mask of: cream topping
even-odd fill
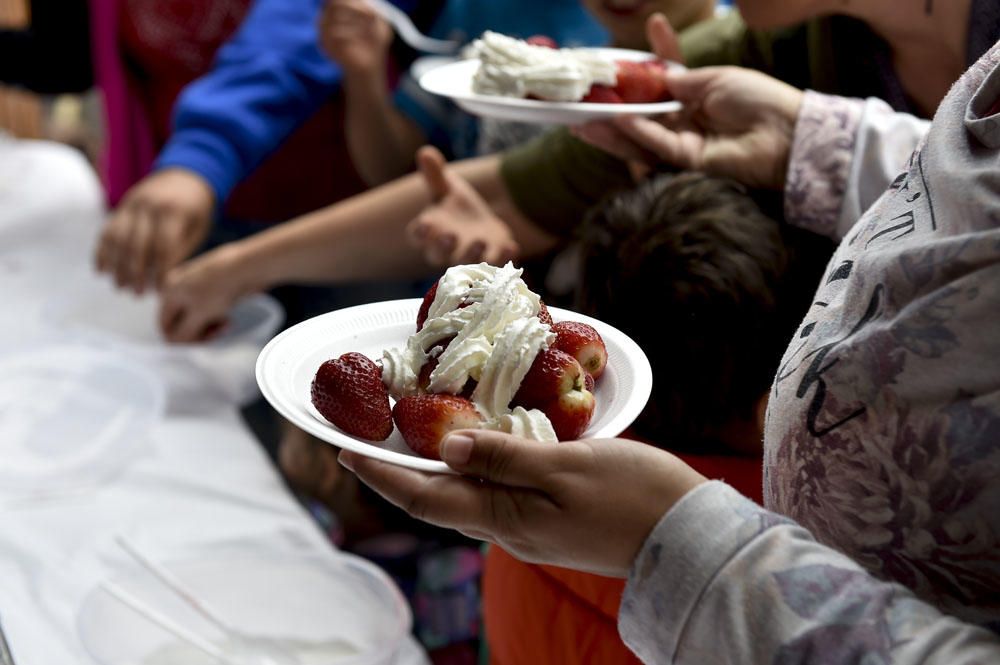
[[[554,49],[529,44],[525,41],[488,31],[469,48],[469,55],[479,58],[480,66],[473,78],[473,91],[482,94],[524,98],[531,96],[553,101],[578,101],[587,95],[593,84],[616,85],[616,64],[588,50],[582,49]]]

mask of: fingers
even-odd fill
[[[131,238],[131,251],[121,255],[122,269],[126,275],[125,282],[130,285],[135,292],[141,295],[149,281],[149,277],[156,238],[156,221],[147,211],[136,216]]]
[[[545,492],[550,488],[543,487],[547,476],[561,467],[561,450],[560,446],[528,440],[505,433],[487,430],[461,430],[449,434],[441,443],[441,457],[451,468],[464,474],[484,479],[501,486]]]
[[[680,63],[684,62],[683,55],[679,44],[679,40],[669,21],[664,14],[658,12],[647,18],[646,29],[647,35],[652,51],[658,58]]]
[[[590,122],[573,128],[574,135],[587,142],[624,161],[656,162],[656,160],[651,152],[645,149],[633,140],[613,123],[604,121]]]
[[[666,80],[669,89],[674,98],[686,104],[696,104],[702,101],[713,83],[723,75],[727,68],[723,67],[703,67],[692,69],[668,68],[666,72]]]
[[[642,146],[661,161],[683,169],[698,169],[700,162],[699,136],[689,133],[678,133],[655,121],[646,118],[630,116],[622,116],[614,120],[615,125],[625,136],[636,144]]]
[[[439,150],[432,146],[424,146],[418,150],[416,157],[417,164],[432,197],[436,201],[442,199],[451,192],[451,183],[446,168],[446,160]]]

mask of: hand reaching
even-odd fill
[[[626,160],[637,160],[653,164],[660,162],[734,179],[752,187],[783,189],[795,124],[802,97],[801,91],[758,72],[734,67],[719,67],[667,73],[668,83],[674,96],[685,105],[680,113],[657,120],[631,116],[619,117],[612,122],[590,123],[575,130],[578,136],[599,147]]]
[[[393,39],[392,27],[364,0],[328,0],[319,20],[319,38],[324,51],[341,66],[348,78],[365,77],[375,78],[384,75],[388,52]]]
[[[664,513],[705,478],[668,453],[645,444],[624,439],[572,441],[549,445],[483,429],[453,432],[442,442],[442,456],[451,468],[465,475],[432,474],[404,468],[343,450],[338,459],[378,493],[413,516],[436,525],[454,528],[469,536],[495,543],[524,561],[563,566],[609,576],[625,577],[640,547]]]
[[[242,266],[236,249],[231,245],[225,245],[174,268],[167,276],[162,290],[159,323],[165,338],[171,342],[184,343],[203,341],[209,338],[223,327],[230,310],[237,300],[252,291],[242,280]]]
[[[448,267],[458,264],[484,262],[500,266],[517,256],[519,248],[508,225],[494,213],[488,204],[470,184],[448,168],[441,153],[433,147],[426,146],[417,153],[417,163],[434,202],[409,224],[407,231],[410,237],[423,252],[426,260],[436,267]]]
[[[98,271],[112,274],[118,286],[142,293],[149,284],[160,285],[168,270],[192,254],[204,240],[211,224],[215,198],[213,190],[201,176],[182,168],[166,168],[148,176],[129,191],[104,228],[97,247],[96,264]]]
[[[730,67],[690,70],[667,69],[667,82],[673,96],[684,104],[683,111],[658,119],[624,116],[612,121],[592,122],[572,130],[578,137],[632,164],[634,171],[642,172],[661,163],[733,178],[750,186],[783,189],[791,142],[802,95],[801,91],[758,72]],[[677,37],[663,14],[654,14],[647,22],[647,35],[653,51],[659,58],[683,62]]]

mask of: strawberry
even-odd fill
[[[549,419],[559,441],[576,440],[586,431],[596,407],[596,402],[593,394],[582,387],[582,380],[580,385],[542,406],[541,409]]]
[[[543,301],[540,301],[540,309],[538,315],[537,315],[540,322],[551,326],[553,325],[553,321],[548,309]]]
[[[405,441],[414,451],[423,456],[434,459],[440,459],[439,447],[441,439],[449,432],[460,429],[478,428],[482,422],[482,418],[471,401],[457,396],[441,394],[407,396],[397,402],[392,411],[392,416]]]
[[[434,357],[435,358],[430,358],[422,365],[418,376],[417,383],[419,390],[423,393],[427,393],[430,380],[430,376],[439,363],[438,358]]]
[[[529,37],[525,40],[528,44],[553,49],[558,49],[558,43],[551,37],[544,35],[534,35]]]
[[[577,383],[583,388],[583,370],[579,363],[570,355],[557,349],[549,348],[539,352],[521,383],[513,401],[517,404],[529,409],[538,408],[556,398],[573,389]]]
[[[586,388],[586,373],[575,358],[561,350],[550,348],[539,353],[521,384],[514,398],[515,403],[528,409],[539,408],[548,417],[559,440],[569,440],[577,438],[586,430],[596,406],[593,394]]]
[[[607,86],[599,84],[593,84],[587,94],[580,101],[590,103],[595,103],[618,104],[623,103],[623,100],[615,90]]]
[[[311,401],[322,416],[346,433],[371,441],[383,441],[393,432],[392,416],[387,391],[381,379],[381,368],[363,354],[353,352],[342,355],[339,359],[326,361],[319,368],[311,385]]]
[[[617,81],[612,90],[626,103],[647,103],[663,101],[670,98],[665,78],[665,67],[660,61],[650,60],[641,62],[625,61],[617,61]]]
[[[416,323],[418,332],[421,330],[428,316],[430,306],[431,306],[435,298],[438,286],[438,282],[435,282],[430,288],[425,295],[422,303],[419,309]]]
[[[593,375],[588,372],[585,372],[585,389],[590,392],[593,393],[595,389],[596,381],[593,376]]]
[[[603,374],[608,358],[606,347],[598,332],[591,326],[584,323],[565,321],[553,325],[551,330],[557,334],[557,338],[551,348],[558,349],[565,352],[574,357],[587,372],[597,379]]]

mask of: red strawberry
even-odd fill
[[[642,62],[624,61],[617,61],[617,82],[613,89],[625,103],[647,103],[663,101],[670,98],[665,78],[665,66],[659,61],[651,60]]]
[[[339,359],[326,361],[319,367],[311,386],[311,401],[321,415],[346,433],[368,440],[377,441],[385,440],[393,431],[392,415],[387,392],[381,378],[381,368],[363,354],[353,352],[342,355]]]
[[[545,35],[533,35],[525,40],[528,44],[553,49],[558,49],[558,43],[552,38]]]
[[[624,101],[615,90],[608,86],[597,84],[593,84],[585,97],[581,99],[582,102],[593,103],[619,104]]]
[[[576,384],[583,388],[583,370],[579,363],[570,355],[557,349],[551,348],[539,352],[514,397],[514,402],[527,408],[539,408],[543,405],[574,389]]]
[[[440,441],[449,432],[460,429],[478,428],[482,422],[482,418],[471,401],[464,398],[442,394],[430,394],[405,397],[397,402],[392,411],[393,418],[406,443],[416,452],[425,457],[440,459],[439,449]]]
[[[438,286],[438,282],[435,282],[430,288],[425,295],[422,303],[419,309],[416,323],[418,332],[421,330],[428,316],[429,309],[436,295]]]
[[[438,358],[429,358],[422,366],[418,375],[417,384],[420,391],[426,394],[430,381],[430,376],[439,363]]]
[[[596,381],[591,373],[585,372],[585,387],[587,391],[593,393],[595,389]]]
[[[567,321],[552,325],[552,332],[557,333],[557,338],[551,347],[566,352],[575,358],[587,372],[597,379],[603,374],[608,358],[606,347],[598,332],[590,325],[583,323]]]
[[[553,321],[548,309],[543,301],[540,301],[540,308],[539,312],[537,316],[541,323],[547,324],[552,327]]]
[[[541,409],[549,419],[557,437],[561,441],[574,440],[579,438],[585,431],[591,420],[596,404],[594,395],[583,387],[582,380],[579,385],[557,398],[542,406]]]

